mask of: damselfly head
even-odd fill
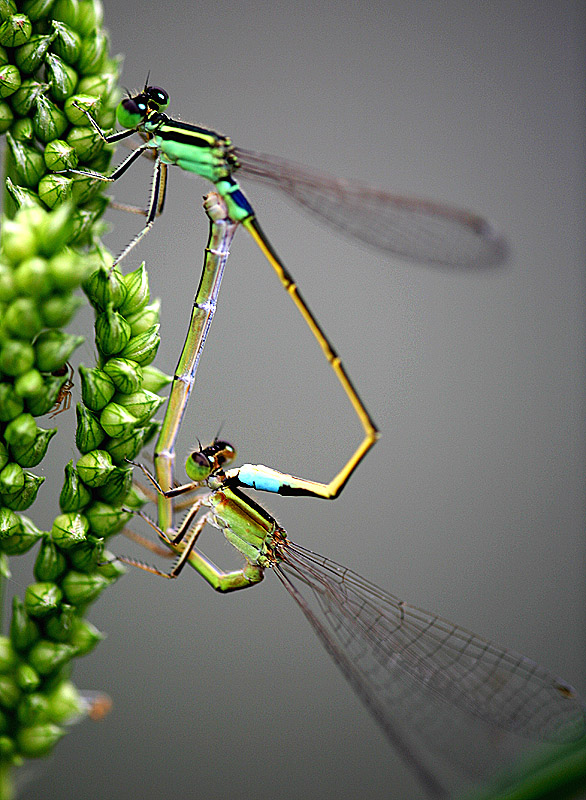
[[[191,453],[187,460],[185,468],[187,474],[193,481],[202,482],[206,480],[210,475],[223,467],[224,465],[233,461],[236,455],[236,449],[228,442],[216,439],[211,445]]]
[[[165,110],[169,103],[169,95],[165,90],[157,87],[149,86],[145,86],[144,90],[140,93],[133,96],[124,97],[117,107],[117,119],[120,125],[125,128],[130,129],[139,127],[152,114],[158,113]]]

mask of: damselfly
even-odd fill
[[[117,181],[146,150],[155,154],[150,202],[145,214],[147,220],[144,227],[121,252],[114,264],[123,259],[151,228],[157,215],[163,211],[167,182],[167,166],[174,165],[211,181],[226,203],[230,218],[246,227],[281,279],[289,284],[292,280],[261,228],[250,203],[233,176],[235,172],[278,189],[322,219],[357,238],[384,251],[420,262],[466,266],[482,266],[500,262],[504,255],[504,245],[488,222],[478,215],[432,201],[393,194],[356,182],[346,182],[283,159],[235,147],[228,137],[207,128],[173,119],[164,113],[169,103],[169,94],[162,88],[146,85],[141,93],[123,99],[117,109],[117,120],[125,130],[107,135],[88,111],[84,111],[92,126],[106,143],[118,142],[138,132],[146,139],[108,177],[93,171],[70,170],[99,180]]]
[[[260,465],[246,464],[239,468],[224,469],[235,457],[234,448],[227,442],[218,441],[189,455],[185,470],[192,482],[163,493],[170,499],[201,489],[178,530],[165,532],[141,512],[135,512],[155,529],[163,544],[179,556],[169,572],[125,556],[119,560],[165,578],[176,578],[187,562],[218,592],[238,591],[261,581],[266,570],[272,570],[306,615],[323,645],[403,758],[412,766],[432,797],[452,796],[421,755],[420,741],[477,780],[495,767],[495,750],[510,743],[511,734],[558,743],[573,741],[586,734],[586,707],[572,687],[526,657],[504,649],[435,615],[413,607],[369,582],[347,568],[293,543],[273,517],[242,490],[253,489],[286,495],[313,496],[309,483]],[[245,566],[236,571],[224,572],[194,546],[206,525],[217,527],[245,559]],[[159,493],[162,489],[146,468],[136,463]],[[158,551],[153,542],[146,543],[150,550]]]

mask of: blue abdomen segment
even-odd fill
[[[244,464],[238,471],[238,480],[241,485],[261,491],[276,493],[281,493],[284,485],[283,479],[285,476],[279,472],[260,465]]]
[[[226,202],[231,219],[237,222],[241,222],[247,218],[255,216],[254,210],[235,179],[231,175],[214,182],[219,193]]]

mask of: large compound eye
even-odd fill
[[[146,91],[147,97],[148,95],[149,106],[155,106],[159,110],[165,110],[169,103],[169,94],[163,89],[156,87],[148,87]]]
[[[128,129],[138,127],[144,119],[148,109],[145,101],[142,95],[126,98],[121,101],[117,108],[117,120],[121,126]]]
[[[214,453],[213,457],[214,457],[216,468],[219,468],[226,464],[232,463],[236,456],[236,449],[228,442],[220,440],[216,440],[213,445]]]
[[[191,453],[187,460],[185,468],[187,474],[191,480],[198,482],[205,481],[209,476],[213,469],[213,464],[210,458],[202,451],[197,451],[192,453]]]

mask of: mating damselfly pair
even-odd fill
[[[377,437],[376,429],[334,351],[259,226],[250,205],[231,174],[237,169],[283,187],[319,214],[352,232],[352,221],[367,220],[373,227],[358,225],[363,238],[390,251],[424,261],[477,265],[497,262],[504,252],[500,241],[480,218],[424,201],[409,200],[323,178],[317,180],[288,163],[233,149],[228,140],[200,127],[174,121],[164,114],[169,99],[165,91],[147,86],[142,93],[122,100],[117,117],[126,130],[106,138],[113,142],[139,131],[147,138],[110,177],[115,180],[147,149],[155,152],[153,190],[145,227],[116,260],[121,260],[152,225],[164,202],[168,163],[210,178],[227,204],[227,217],[220,214],[212,225],[203,276],[176,381],[156,453],[156,476],[142,469],[161,497],[158,523],[151,523],[165,547],[179,557],[169,573],[130,559],[122,559],[158,575],[175,578],[188,563],[216,589],[229,592],[259,583],[267,569],[274,572],[302,609],[324,645],[394,745],[420,777],[431,796],[447,796],[447,790],[421,756],[414,742],[419,739],[453,759],[463,754],[453,753],[447,730],[455,724],[470,725],[477,743],[489,742],[497,727],[506,732],[557,742],[570,741],[585,735],[585,707],[571,686],[524,657],[501,648],[433,615],[408,605],[345,568],[292,543],[273,517],[245,493],[245,489],[328,498],[337,496]],[[251,232],[295,302],[335,370],[366,432],[362,444],[334,479],[326,485],[287,475],[257,464],[226,470],[235,453],[229,444],[219,440],[191,455],[186,467],[191,483],[173,489],[172,452],[211,320],[231,237],[238,221]],[[225,573],[195,547],[207,524],[218,528],[245,559],[244,568]],[[197,491],[184,522],[175,531],[171,527],[173,498]]]

